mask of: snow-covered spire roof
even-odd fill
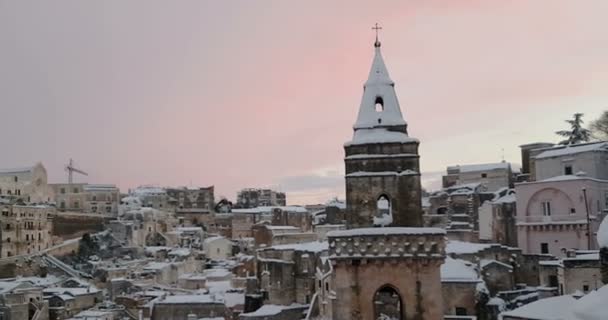
[[[363,95],[357,120],[353,129],[370,128],[374,128],[406,125],[401,112],[394,88],[394,83],[390,77],[381,53],[381,46],[378,40],[374,45],[375,54],[367,81],[365,82]]]

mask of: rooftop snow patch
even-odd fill
[[[446,257],[445,263],[441,265],[441,282],[480,282],[479,275],[478,275],[473,264],[467,261]]]
[[[394,171],[386,171],[374,172],[360,171],[347,174],[346,175],[345,177],[364,177],[385,176],[404,176],[419,175],[419,173],[415,171],[408,169],[400,172]]]
[[[318,252],[327,251],[329,247],[327,241],[312,241],[314,242],[309,242],[294,244],[275,245],[273,246],[261,249],[262,250],[287,250],[302,251],[318,253]]]
[[[473,254],[484,250],[492,247],[492,246],[498,244],[489,244],[475,243],[459,241],[453,240],[447,241],[446,253],[465,254]]]
[[[554,157],[558,157],[576,154],[578,153],[600,151],[608,151],[608,142],[603,141],[601,142],[589,143],[573,145],[564,146],[560,146],[549,149],[541,153],[534,158],[536,159],[542,159]]]
[[[604,218],[601,224],[597,233],[597,241],[600,247],[603,248],[608,248],[608,219]]]
[[[409,137],[408,135],[402,132],[394,131],[390,131],[385,128],[368,128],[366,129],[359,129],[355,130],[352,140],[344,144],[345,148],[346,147],[353,145],[371,144],[380,143],[399,143],[403,144],[408,143],[419,143],[419,140],[414,138]]]
[[[423,228],[401,227],[384,227],[382,228],[362,228],[346,230],[337,230],[328,232],[327,235],[329,237],[342,237],[365,236],[375,236],[398,235],[424,235],[428,234],[437,235],[446,235],[446,230],[439,228]]]
[[[478,164],[464,165],[460,165],[452,166],[448,167],[448,170],[457,169],[462,173],[472,172],[487,171],[505,169],[505,170],[510,168],[510,164],[507,162],[501,162],[497,163]]]

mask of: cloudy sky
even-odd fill
[[[442,0],[374,1],[152,1],[148,0],[114,1],[0,1],[0,167],[24,166],[42,160],[53,183],[67,180],[63,166],[70,157],[89,173],[88,182],[118,184],[123,191],[141,184],[216,186],[216,194],[233,198],[240,187],[275,187],[288,192],[289,203],[312,203],[343,195],[343,143],[351,137],[363,86],[373,56],[373,24],[378,21],[383,27],[381,38],[384,57],[392,77],[411,135],[421,139],[421,167],[426,187],[436,188],[439,175],[447,165],[501,161],[502,153],[509,162],[520,163],[518,145],[538,141],[557,141],[553,132],[564,127],[563,121],[575,112],[584,112],[588,121],[598,116],[608,103],[608,29],[605,22],[608,1],[563,1],[553,0],[519,1]]]

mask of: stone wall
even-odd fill
[[[64,239],[70,239],[79,237],[87,233],[96,233],[104,230],[104,225],[111,220],[111,218],[99,215],[87,214],[81,214],[59,213],[53,217],[53,235],[58,236]]]

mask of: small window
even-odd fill
[[[80,206],[78,201],[75,201],[74,204],[74,208],[78,209]]]
[[[65,188],[61,188],[60,191],[61,194],[65,194],[66,193],[66,189]]]
[[[487,173],[481,173],[481,178],[487,178]]]
[[[14,178],[14,182],[18,182],[18,178],[16,175]]]
[[[325,285],[325,290],[328,291],[329,291],[329,282],[326,282]]]
[[[73,193],[78,193],[78,191],[79,193],[78,188],[74,188],[73,191]]]
[[[91,209],[91,211],[95,213],[96,211],[97,213],[97,207],[96,206],[92,206]]]
[[[111,213],[112,209],[112,207],[110,206],[106,206],[106,211],[107,213]]]
[[[541,254],[547,254],[549,253],[548,244],[549,243],[541,243]]]
[[[546,216],[551,216],[551,203],[548,201],[544,201],[543,203],[542,201],[543,215]]]
[[[576,209],[574,208],[570,208],[570,214],[575,214],[576,213]]]
[[[564,174],[567,175],[572,175],[573,170],[571,165],[566,165],[564,168]]]
[[[585,293],[589,292],[589,285],[585,284],[584,286],[583,284],[583,292]]]
[[[460,316],[466,316],[467,314],[467,309],[462,307],[455,307],[455,315]]]
[[[97,198],[94,194],[92,197],[92,201],[97,201]]]
[[[63,209],[65,209],[65,203],[63,200],[60,204],[60,208]]]

